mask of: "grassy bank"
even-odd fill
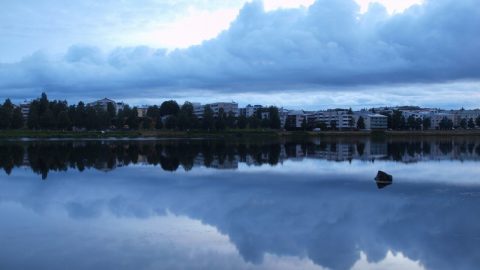
[[[210,132],[204,131],[163,131],[149,130],[127,131],[108,131],[104,132],[96,131],[83,131],[79,132],[67,131],[45,130],[2,130],[0,133],[0,139],[27,138],[200,138],[223,139],[259,139],[257,138],[267,139],[290,138],[297,139],[321,137],[382,137],[439,136],[480,136],[480,130],[460,130],[442,131],[438,130],[420,131],[376,131],[372,132],[368,131],[329,131],[317,132],[295,131],[259,130],[236,130],[214,131]]]

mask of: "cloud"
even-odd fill
[[[26,261],[48,266],[55,265],[55,260],[48,260],[57,250],[62,252],[62,258],[81,263],[98,263],[96,257],[100,255],[105,264],[104,268],[117,268],[119,252],[129,250],[128,255],[142,254],[142,256],[127,256],[120,264],[134,265],[138,262],[147,265],[155,264],[158,252],[172,250],[172,241],[160,250],[143,244],[145,240],[161,243],[171,238],[187,244],[170,259],[186,264],[184,268],[192,268],[199,264],[197,259],[188,256],[192,242],[206,234],[194,226],[183,226],[177,217],[161,228],[156,222],[159,217],[174,215],[214,228],[235,247],[243,260],[234,262],[241,268],[245,261],[257,266],[268,262],[268,253],[283,258],[293,257],[308,259],[317,265],[334,269],[349,269],[362,259],[363,263],[378,264],[392,251],[424,265],[426,269],[476,269],[480,259],[477,251],[478,241],[475,237],[480,217],[472,212],[480,200],[478,185],[456,185],[456,179],[445,183],[431,182],[435,177],[419,175],[415,181],[402,181],[403,177],[395,175],[397,182],[387,189],[377,190],[370,175],[361,173],[351,176],[343,163],[335,174],[325,173],[332,165],[316,162],[311,170],[295,171],[273,168],[267,178],[265,172],[225,171],[221,170],[205,175],[188,172],[168,173],[153,167],[129,166],[106,173],[90,170],[82,172],[69,172],[68,177],[61,173],[52,174],[46,182],[32,179],[32,172],[20,171],[15,175],[17,182],[6,176],[0,178],[0,210],[7,218],[0,224],[1,232],[17,239],[19,244],[3,249],[2,263],[14,266]],[[20,261],[18,255],[26,246],[32,250],[31,259]],[[202,245],[223,245],[208,237],[201,240]],[[466,177],[475,178],[476,171],[465,170],[465,164],[460,164]],[[215,253],[203,256],[204,261],[214,260]],[[103,231],[107,233],[113,241],[107,241]],[[404,167],[403,172],[419,170]],[[151,235],[142,234],[150,227]],[[86,268],[75,264],[72,269]],[[39,204],[43,207],[41,211],[35,209]],[[29,229],[25,229],[26,224],[33,224]],[[22,237],[26,233],[35,237]],[[128,236],[128,241],[118,241]],[[370,171],[378,165],[371,165]],[[179,250],[176,243],[173,250]],[[424,162],[423,169],[429,165]],[[392,163],[391,168],[398,166]]]
[[[413,6],[401,13],[390,15],[381,4],[372,4],[366,13],[360,13],[360,7],[352,0],[327,1],[319,0],[307,8],[281,9],[266,12],[260,0],[246,3],[228,29],[215,38],[196,46],[170,51],[145,47],[120,47],[111,51],[103,51],[99,48],[79,45],[73,46],[61,58],[38,52],[16,63],[0,64],[0,93],[5,96],[26,96],[40,89],[69,96],[109,96],[126,97],[131,96],[133,91],[149,95],[163,95],[180,90],[209,90],[219,93],[264,92],[312,89],[324,89],[330,87],[350,88],[356,86],[371,86],[422,83],[427,84],[464,80],[477,81],[480,77],[480,34],[480,8],[475,0],[430,0],[421,5]]]

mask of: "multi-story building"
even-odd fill
[[[453,113],[445,112],[437,112],[435,113],[431,113],[427,116],[430,118],[431,126],[430,128],[433,129],[439,129],[440,122],[445,118],[452,121],[453,124],[455,120],[455,116]]]
[[[364,121],[366,131],[367,130],[383,130],[388,128],[388,117],[384,115],[380,114],[375,114],[368,111],[360,111],[354,113],[354,126],[356,127],[358,123],[359,118],[362,117]]]
[[[115,109],[116,114],[118,114],[119,111],[124,109],[126,105],[122,102],[116,102],[113,100],[106,98],[99,100],[89,103],[87,103],[87,106],[90,106],[100,108],[106,111],[108,109],[108,105],[111,104]]]
[[[143,107],[138,107],[137,110],[137,116],[142,118],[147,116],[148,106],[141,106]]]
[[[342,129],[346,129],[355,127],[354,115],[347,110],[339,110],[335,110],[319,111],[308,114],[308,119],[309,125],[315,125],[320,123],[324,123],[328,128],[332,128],[332,122],[335,126],[335,128]]]
[[[285,128],[290,129],[301,128],[304,121],[306,121],[306,115],[304,111],[302,110],[292,110],[294,111],[289,111],[286,117],[285,124]]]
[[[234,114],[234,116],[238,117],[239,116],[238,103],[232,102],[218,102],[214,103],[208,104],[213,111],[215,117],[217,117],[220,110],[221,108],[227,114],[231,112],[235,113]]]
[[[380,114],[368,114],[365,120],[365,125],[366,129],[373,130],[382,130],[387,129],[388,125],[388,117]]]
[[[279,114],[281,126],[281,128],[285,128],[286,122],[288,116],[289,110],[283,109],[285,108],[280,108],[279,110]]]
[[[240,115],[244,116],[248,118],[248,117],[252,117],[258,110],[262,110],[263,108],[263,106],[261,105],[253,105],[253,106],[249,104],[244,108],[240,108],[239,111],[239,115]]]
[[[29,115],[30,110],[30,106],[31,102],[24,101],[24,102],[19,105],[22,115],[25,120],[27,120]]]
[[[478,109],[474,110],[459,110],[451,112],[454,114],[454,121],[453,119],[454,126],[460,126],[462,119],[466,119],[467,121],[471,119],[474,121],[479,117],[480,117],[480,110]]]
[[[193,112],[196,117],[200,119],[203,118],[204,110],[204,106],[197,102],[193,102],[191,103],[193,107]]]

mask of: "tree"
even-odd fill
[[[38,101],[33,101],[30,105],[28,118],[27,121],[27,125],[29,129],[38,129],[39,127],[39,120]]]
[[[9,99],[6,99],[3,105],[0,106],[0,129],[6,129],[10,128],[12,120],[13,110],[13,105]]]
[[[337,128],[337,124],[335,120],[331,120],[330,123],[330,127],[332,130],[336,130]]]
[[[204,106],[204,110],[202,122],[202,128],[206,130],[210,130],[214,128],[215,126],[214,115],[213,111],[209,105]]]
[[[361,116],[360,116],[357,121],[357,127],[360,131],[361,130],[365,129],[365,125],[364,118]]]
[[[126,115],[127,119],[126,118],[126,122],[130,129],[138,129],[139,127],[140,122],[139,120],[137,107],[132,107],[134,108],[130,109]]]
[[[406,121],[405,118],[400,110],[394,110],[392,115],[391,118],[391,128],[396,130],[400,130],[405,129],[406,125]]]
[[[177,123],[178,127],[180,130],[184,130],[192,128],[196,126],[196,124],[197,120],[195,115],[194,114],[194,110],[193,105],[189,102],[185,102],[180,109],[178,116]]]
[[[466,129],[467,127],[467,122],[466,118],[462,118],[460,122],[460,124],[459,124],[462,129]]]
[[[303,130],[307,130],[307,122],[306,117],[303,117],[301,125],[301,129]]]
[[[54,120],[54,116],[52,110],[51,110],[47,107],[45,111],[44,112],[40,114],[39,121],[39,125],[41,129],[49,129],[54,128],[55,125]]]
[[[147,117],[146,116],[143,120],[142,124],[142,128],[145,129],[151,129],[152,125],[152,119]]]
[[[215,122],[215,126],[217,130],[224,130],[226,127],[226,115],[223,108],[220,108],[218,114],[218,115]]]
[[[163,127],[163,122],[161,118],[160,117],[156,119],[155,122],[155,129],[162,129]]]
[[[179,113],[180,109],[180,108],[176,101],[172,100],[170,100],[162,103],[159,110],[160,116],[175,115],[175,116]]]
[[[231,129],[235,128],[236,121],[235,117],[235,113],[233,111],[229,111],[226,118],[226,122],[227,128]]]
[[[422,124],[424,130],[430,129],[431,125],[431,118],[427,117],[423,119]]]
[[[13,110],[11,125],[11,128],[16,129],[22,128],[24,125],[24,119],[23,115],[21,111],[21,108],[18,107]]]
[[[422,124],[422,120],[418,118],[416,118],[412,115],[410,115],[407,120],[407,127],[412,130],[419,130],[421,128]]]
[[[107,112],[110,119],[110,122],[116,115],[116,109],[114,105],[110,102],[107,105]]]
[[[473,119],[474,118],[470,118],[468,121],[468,128],[473,129],[475,128],[475,123]]]
[[[248,123],[246,116],[242,115],[238,118],[237,125],[237,127],[240,129],[245,129],[247,125],[247,121]]]
[[[58,116],[58,128],[63,129],[69,129],[71,125],[71,121],[69,117],[67,112],[66,111],[62,111]]]
[[[269,116],[270,128],[275,129],[280,129],[281,127],[281,122],[278,108],[273,106],[272,106],[268,108],[269,112]]]
[[[453,127],[453,122],[452,120],[447,118],[448,117],[444,117],[439,123],[439,129],[446,130],[451,130]]]
[[[316,127],[321,129],[319,130],[323,130],[322,131],[327,129],[327,125],[326,122],[322,121],[321,121],[315,125],[317,126]]]
[[[248,124],[250,128],[254,129],[258,128],[261,124],[261,120],[255,115],[252,115],[252,116],[248,118]]]

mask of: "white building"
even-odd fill
[[[137,110],[137,116],[141,118],[146,117],[147,115],[148,107],[146,106],[141,106],[143,107],[138,107]]]
[[[253,106],[249,104],[245,108],[241,108],[239,111],[240,115],[242,115],[248,118],[248,117],[252,117],[258,110],[262,110],[263,108],[263,106],[261,105],[253,105]]]
[[[280,108],[279,110],[279,114],[281,126],[281,128],[285,128],[286,122],[288,116],[289,110],[283,109],[285,108]]]
[[[113,100],[106,98],[99,100],[89,103],[87,103],[87,106],[90,106],[100,108],[106,111],[108,108],[108,104],[112,104],[115,109],[116,114],[118,114],[119,111],[124,109],[126,105],[122,102],[116,102]]]
[[[238,117],[239,114],[238,103],[232,102],[217,102],[215,103],[209,104],[210,108],[213,110],[215,118],[216,117],[217,117],[220,110],[221,108],[227,115],[231,112],[233,112],[235,117]]]
[[[204,111],[204,107],[201,103],[193,102],[195,103],[191,103],[193,107],[193,112],[196,117],[200,119],[203,118]]]
[[[31,102],[24,101],[24,102],[19,105],[22,115],[25,120],[27,120],[29,115],[30,110],[30,106]]]
[[[294,111],[289,111],[286,117],[285,123],[285,127],[288,128],[301,128],[304,121],[306,121],[306,115],[304,111],[302,110],[292,110]]]
[[[387,129],[388,125],[388,117],[380,114],[368,114],[365,120],[365,125],[366,129],[371,130],[382,130]]]
[[[346,129],[355,127],[354,115],[347,110],[328,110],[326,111],[319,111],[309,114],[308,117],[309,124],[325,123],[328,128],[332,128],[332,122],[334,122],[336,128],[341,129]]]
[[[453,119],[454,125],[455,126],[459,126],[462,119],[466,119],[468,121],[469,119],[473,119],[474,122],[479,116],[480,118],[480,110],[478,109],[474,110],[458,110],[453,112],[454,116],[454,121]]]
[[[366,131],[367,130],[383,130],[388,128],[388,117],[384,115],[372,113],[368,111],[361,111],[359,112],[355,112],[354,115],[354,119],[355,127],[357,127],[359,118],[362,117],[364,121]]]
[[[431,129],[438,129],[439,127],[440,122],[445,118],[446,118],[450,120],[454,123],[455,119],[455,115],[453,113],[443,112],[439,112],[435,113],[432,113],[427,116],[430,118],[431,124]]]

